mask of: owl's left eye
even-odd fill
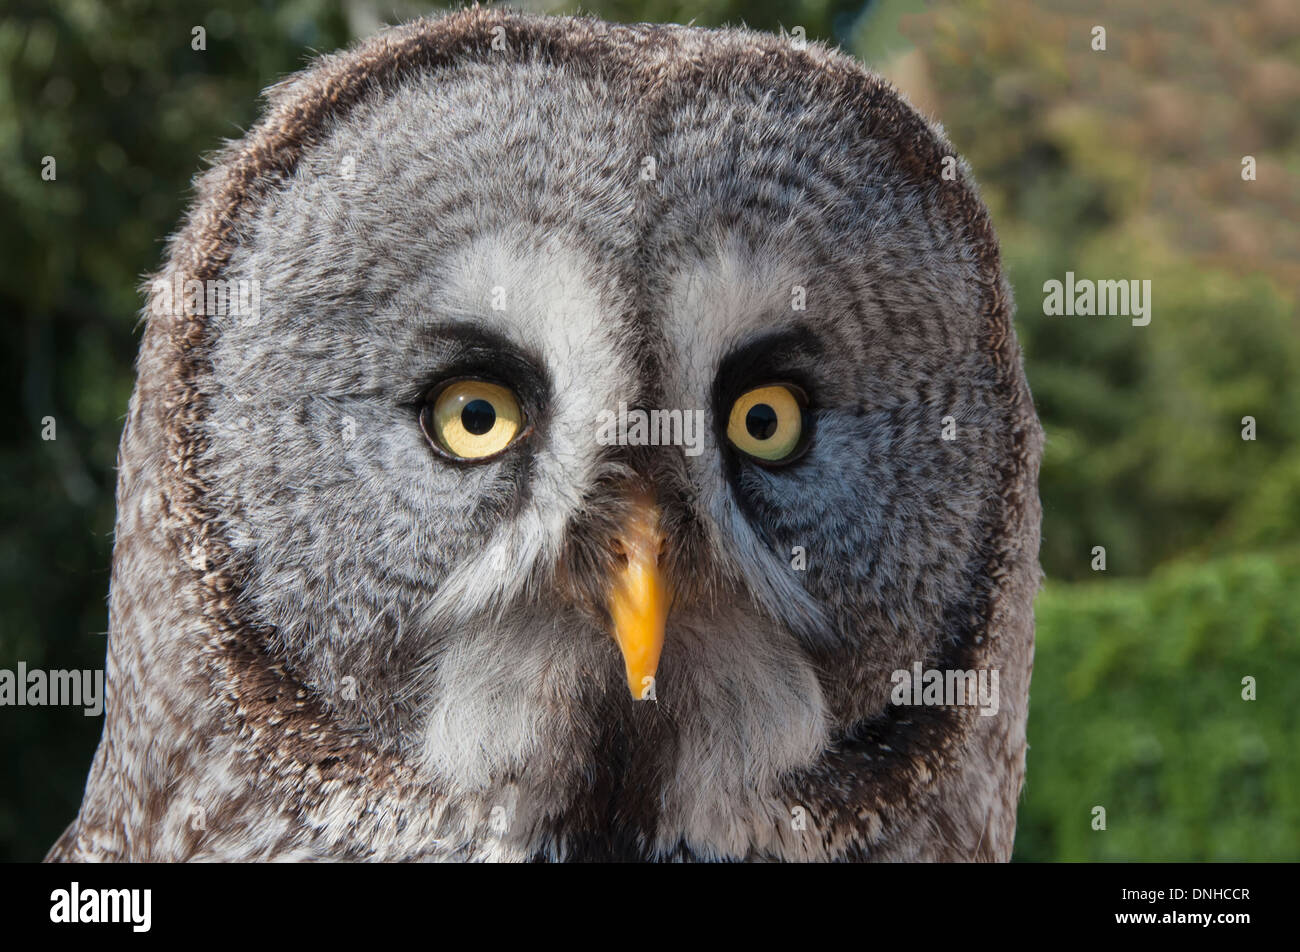
[[[480,461],[492,458],[504,451],[525,431],[525,417],[518,400],[510,389],[486,380],[460,377],[444,383],[430,392],[421,411],[420,424],[426,437],[436,450],[459,461]]]
[[[797,458],[807,446],[806,421],[808,400],[802,389],[792,384],[774,383],[751,389],[736,399],[730,411],[726,433],[729,441],[739,450],[759,462],[774,465],[790,462]]]

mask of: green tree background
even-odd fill
[[[1015,855],[1022,860],[1300,859],[1300,325],[1300,8],[1291,0],[1116,2],[773,0],[611,0],[582,7],[610,19],[787,27],[842,46],[891,79],[923,112],[940,121],[975,170],[1002,240],[1031,387],[1048,436],[1042,479],[1045,586],[1038,603],[1038,645],[1031,699],[1029,768]],[[14,411],[0,422],[0,667],[97,668],[103,663],[116,449],[138,347],[139,281],[159,264],[163,239],[176,225],[203,157],[256,119],[259,90],[323,52],[430,8],[359,0],[176,4],[157,0],[21,0],[0,14],[0,182],[6,221],[0,237],[0,315],[5,323],[4,373]],[[0,709],[0,859],[38,859],[74,814],[102,721],[68,708]],[[1069,272],[1089,278],[1150,278],[1154,317],[1146,328],[1121,319],[1043,316],[1043,282]],[[1257,678],[1258,700],[1242,700],[1242,678]],[[207,50],[191,49],[191,29],[206,28]],[[56,158],[57,180],[41,180],[44,156]],[[57,440],[41,440],[43,418],[56,418]],[[1244,416],[1256,419],[1257,440],[1241,439]],[[1091,569],[1097,545],[1106,547],[1106,572]],[[1242,180],[1245,155],[1256,159],[1257,180]],[[1094,26],[1106,27],[1106,50],[1092,49]],[[1107,830],[1092,829],[1095,806],[1106,808]],[[574,7],[540,2],[522,6],[571,13]]]

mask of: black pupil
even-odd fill
[[[778,428],[778,419],[775,411],[769,404],[757,404],[748,411],[746,418],[746,429],[751,436],[758,440],[765,440],[771,438]]]
[[[461,422],[467,432],[474,435],[481,435],[490,431],[495,424],[496,416],[494,408],[487,400],[475,399],[465,405],[461,414]]]

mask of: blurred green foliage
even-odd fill
[[[1016,858],[1027,860],[1293,860],[1300,856],[1300,642],[1300,552],[1281,558],[1251,554],[1161,569],[1150,579],[1048,585],[1037,602],[1038,639],[1029,717],[1030,769],[1017,832]],[[1092,810],[1105,808],[1106,831],[1092,830]],[[1256,700],[1243,700],[1246,677],[1255,679]]]
[[[1135,4],[1020,0],[797,0],[607,1],[582,7],[613,20],[742,23],[767,31],[802,25],[810,37],[841,44],[893,80],[920,109],[940,121],[979,179],[1003,244],[1030,382],[1048,437],[1042,477],[1046,587],[1039,604],[1039,643],[1031,703],[1029,773],[1016,856],[1027,859],[1300,858],[1295,723],[1300,634],[1300,333],[1296,313],[1300,254],[1300,8],[1285,0]],[[132,381],[141,277],[156,268],[205,155],[249,126],[259,111],[258,93],[311,56],[430,9],[406,3],[245,0],[187,6],[158,0],[10,0],[0,18],[0,189],[7,217],[0,239],[0,317],[5,323],[4,373],[16,411],[0,421],[0,667],[98,668],[104,655],[116,444]],[[102,722],[65,708],[20,712],[0,708],[0,745],[8,778],[0,796],[0,858],[39,858],[73,814]],[[1155,309],[1147,328],[1120,318],[1044,317],[1041,285],[1069,271],[1082,278],[1150,278]],[[1240,677],[1259,677],[1259,701],[1240,701]],[[1090,830],[1092,806],[1108,808],[1108,832]],[[1107,547],[1107,573],[1089,569],[1094,545]],[[1090,30],[1105,23],[1108,50],[1090,49]],[[1240,159],[1257,158],[1258,181],[1242,182]],[[1241,440],[1241,417],[1255,417],[1258,439]],[[56,418],[58,440],[40,440],[43,418]],[[56,158],[57,180],[41,180],[43,157]],[[206,51],[191,48],[193,26],[206,27]],[[539,0],[522,6],[571,13],[574,7]]]

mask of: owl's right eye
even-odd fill
[[[518,400],[511,390],[499,384],[476,378],[460,378],[447,381],[430,391],[420,414],[421,429],[434,449],[458,461],[484,461],[497,456],[527,432],[526,419]]]

